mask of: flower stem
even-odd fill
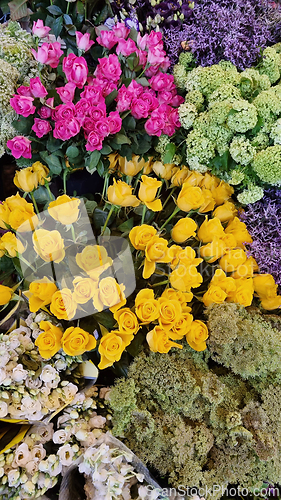
[[[74,227],[72,223],[71,226],[71,232],[74,243],[76,242],[76,237]]]
[[[45,186],[47,190],[50,200],[53,201],[54,199],[54,197],[50,189],[48,181],[45,178]]]
[[[35,200],[33,192],[31,192],[29,193],[32,200],[33,204],[35,208],[35,210],[38,216],[39,220],[41,220],[41,217],[38,207],[36,200]]]
[[[141,225],[143,224],[145,219],[146,209],[147,208],[145,204],[143,206],[142,217],[141,221]]]
[[[67,5],[66,14],[70,13],[69,12],[69,7],[70,3],[71,2],[67,1]]]
[[[21,255],[20,254],[19,260],[25,263],[28,267],[32,269],[33,272],[36,272],[36,270],[25,258]]]
[[[164,281],[157,283],[151,286],[154,287],[161,286],[162,285],[170,283],[169,282],[169,280],[164,280]]]
[[[167,204],[169,200],[176,188],[177,187],[173,187],[170,192],[163,205],[162,210],[164,209],[164,208]]]
[[[170,216],[161,227],[160,230],[161,231],[168,223],[168,222],[181,210],[177,207],[176,206],[173,212]]]
[[[102,237],[104,233],[110,218],[114,209],[114,206],[112,205],[109,212],[106,220],[104,225],[102,229],[101,235]]]
[[[64,194],[67,194],[66,181],[66,179],[68,172],[66,168],[63,173],[63,186]]]

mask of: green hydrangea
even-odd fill
[[[177,87],[181,89],[184,89],[186,84],[187,74],[187,72],[182,64],[176,64],[173,69],[174,80]]]
[[[269,88],[271,89],[262,92],[253,100],[252,104],[256,107],[257,111],[263,122],[262,127],[262,131],[266,132],[270,132],[272,126],[275,120],[277,119],[281,112],[281,95],[276,88]]]
[[[196,107],[197,111],[202,111],[204,106],[204,98],[203,94],[199,91],[198,90],[194,90],[192,91],[187,93],[185,98],[185,102],[188,103],[194,104]]]
[[[203,67],[199,66],[187,74],[185,89],[189,92],[193,90],[199,90],[203,95],[207,97],[213,93],[217,89],[225,83],[229,83],[233,84],[237,83],[237,77],[235,72],[231,71],[224,71],[222,67],[218,65],[214,65],[209,67]]]
[[[261,131],[259,131],[256,136],[255,135],[251,141],[252,146],[256,148],[257,151],[264,149],[269,145],[269,137],[265,132]]]
[[[239,88],[238,88],[231,84],[227,83],[226,83],[222,85],[210,95],[208,99],[209,105],[209,106],[213,103],[221,102],[222,101],[234,99],[236,100],[240,100],[242,96],[240,91]]]
[[[183,51],[179,56],[179,64],[183,66],[187,71],[195,64],[195,60],[193,55],[192,52],[187,51]]]
[[[182,104],[181,104],[178,109],[179,117],[180,122],[183,128],[187,130],[191,128],[197,115],[198,115],[197,110],[195,105],[187,102],[186,102]]]
[[[265,150],[258,152],[254,159],[252,163],[252,167],[262,181],[268,183],[272,185],[281,185],[281,145],[277,144],[277,145],[267,147]]]
[[[211,159],[215,157],[215,146],[213,142],[196,130],[194,130],[188,134],[186,141],[187,150],[186,151],[186,159],[187,163],[191,169],[204,173],[208,170],[208,164]]]
[[[258,69],[261,75],[267,75],[269,79],[272,84],[276,82],[280,79],[281,58],[280,54],[277,53],[275,49],[271,47],[267,47],[263,52],[263,59],[261,64]]]
[[[228,116],[232,109],[232,104],[231,100],[225,100],[221,102],[214,102],[210,103],[209,108],[208,116],[210,117],[210,121],[213,123],[221,124],[225,123],[228,117]]]
[[[30,78],[38,75],[38,65],[31,52],[31,48],[35,47],[33,37],[24,30],[22,30],[19,24],[15,22],[9,22],[7,26],[4,25],[0,27],[0,59],[3,59],[18,70],[20,74],[20,82],[28,84]]]
[[[230,185],[234,185],[232,186],[238,185],[244,180],[245,176],[244,172],[238,168],[238,169],[233,170],[231,173],[232,174],[231,177],[228,182]]]
[[[245,100],[237,100],[232,102],[232,108],[227,119],[227,124],[229,128],[235,132],[244,133],[254,128],[257,123],[258,117],[257,111],[256,107],[252,104]]]
[[[163,134],[159,137],[157,145],[155,147],[156,152],[161,153],[159,154],[164,154],[166,146],[170,144],[170,140],[169,136]]]
[[[255,148],[251,144],[249,140],[243,135],[234,137],[230,145],[229,151],[234,161],[242,165],[248,165],[253,159],[256,152]]]
[[[263,188],[259,186],[255,185],[250,185],[248,188],[237,195],[237,198],[240,203],[244,205],[248,205],[248,204],[257,202],[258,201],[263,198],[264,192]]]
[[[264,90],[268,90],[271,86],[271,82],[269,78],[266,74],[261,75],[255,68],[249,68],[241,73],[240,78],[240,87],[241,93],[244,98],[251,98],[253,94],[257,94]]]
[[[270,136],[271,139],[273,140],[274,144],[281,144],[281,118],[279,118],[273,125],[271,129]]]

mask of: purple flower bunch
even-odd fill
[[[277,188],[273,188],[266,190],[263,199],[253,204],[249,204],[244,212],[240,214],[240,219],[245,222],[248,230],[253,239],[253,243],[248,246],[248,254],[254,257],[258,264],[261,273],[270,273],[274,278],[276,283],[281,287],[281,221],[280,217],[281,209],[281,190]]]

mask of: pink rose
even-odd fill
[[[151,116],[146,122],[144,126],[145,129],[148,135],[152,136],[155,135],[159,137],[161,136],[162,130],[165,125],[165,121],[163,119],[160,114],[153,117]]]
[[[143,36],[141,36],[140,32],[138,32],[137,39],[137,44],[140,49],[144,51],[146,48],[146,44],[148,35],[146,34]]]
[[[98,36],[96,40],[98,44],[110,50],[118,41],[118,39],[112,31],[108,31],[104,30],[105,31],[101,31],[99,36]]]
[[[82,51],[88,51],[95,42],[90,40],[90,35],[89,33],[85,33],[84,36],[81,32],[77,31],[76,32],[76,40],[77,48]]]
[[[88,99],[93,97],[94,98],[96,97],[97,93],[101,96],[102,94],[102,90],[101,88],[97,89],[95,86],[91,85],[87,85],[86,87],[85,85],[83,92],[81,92],[80,97],[83,98]]]
[[[93,130],[95,130],[95,125],[96,121],[93,119],[89,117],[85,117],[83,123],[83,127],[84,131],[88,132],[88,133]]]
[[[148,92],[150,91],[147,91],[143,92],[140,98],[142,100],[147,103],[148,107],[149,113],[156,109],[159,105],[158,98],[157,99],[153,93],[152,92],[154,91]]]
[[[117,90],[117,85],[115,82],[100,78],[96,78],[96,83],[102,90],[102,96],[105,97],[115,90]]]
[[[33,104],[34,99],[31,97],[29,97],[14,95],[14,97],[10,99],[10,103],[11,105],[18,115],[23,115],[21,116],[27,117],[30,115],[35,113],[36,109],[36,108]]]
[[[99,78],[115,82],[116,83],[118,82],[122,73],[121,66],[117,56],[115,54],[111,54],[107,57],[106,57],[98,59],[99,63],[95,71],[95,75]]]
[[[31,127],[33,131],[34,131],[37,137],[41,138],[52,130],[52,128],[49,122],[48,121],[36,118],[34,120],[34,125]]]
[[[171,123],[177,128],[180,128],[181,126],[179,119],[179,116],[178,109],[171,109],[169,113],[169,117],[168,118]]]
[[[75,114],[76,118],[80,123],[82,125],[91,108],[91,104],[90,99],[87,99],[83,98],[75,104]]]
[[[165,61],[166,53],[163,49],[158,46],[154,46],[149,48],[148,53],[147,62],[153,66],[158,65]]]
[[[118,43],[116,50],[117,55],[121,54],[126,57],[133,53],[137,51],[137,48],[135,42],[131,39],[126,40],[123,38],[121,38]]]
[[[18,95],[24,96],[27,97],[32,97],[31,90],[30,92],[30,87],[26,86],[21,86],[19,87],[18,87],[17,91]]]
[[[118,91],[118,94],[116,98],[117,104],[117,111],[122,112],[126,111],[130,109],[131,102],[132,100],[132,96],[131,92],[125,87],[124,83]]]
[[[139,61],[139,65],[143,67],[145,67],[147,62],[147,52],[142,50],[137,49],[136,51]]]
[[[102,137],[95,132],[96,131],[91,131],[88,136],[86,146],[86,150],[88,151],[101,150],[102,148]]]
[[[107,118],[103,118],[95,123],[95,132],[103,139],[109,135],[110,133],[110,129],[109,124]]]
[[[52,114],[52,110],[46,106],[43,106],[37,111],[41,119],[46,119],[50,118]]]
[[[107,118],[110,131],[110,134],[114,134],[118,133],[121,129],[122,125],[122,120],[118,112],[116,111],[112,111],[114,112],[110,112],[108,118]]]
[[[39,38],[43,38],[48,35],[48,34],[51,29],[50,27],[44,26],[43,20],[40,20],[40,19],[35,22],[33,22],[33,26],[32,31],[33,35],[39,37]]]
[[[73,100],[76,88],[75,84],[70,82],[64,86],[56,88],[56,90],[59,95],[62,102],[65,103],[72,102]]]
[[[30,90],[32,94],[33,97],[38,98],[42,98],[48,95],[48,93],[46,89],[42,83],[39,77],[35,77],[37,78],[31,78],[30,81]]]
[[[56,122],[55,127],[53,134],[55,138],[60,139],[64,141],[69,139],[73,137],[79,133],[80,129],[80,125],[78,121],[74,118],[71,118],[71,119],[67,121],[61,120]]]
[[[173,96],[174,97],[171,91],[167,90],[163,90],[163,91],[158,92],[157,99],[158,97],[159,105],[164,104],[171,104],[173,100]]]
[[[59,60],[63,52],[61,49],[61,44],[58,42],[50,43],[46,43],[44,42],[41,47],[38,48],[38,52],[37,52],[33,49],[31,49],[31,51],[38,62],[42,64],[47,64],[51,66],[52,68],[56,68],[59,64]]]
[[[91,106],[91,108],[89,110],[89,118],[90,116],[93,120],[97,121],[101,119],[106,117],[106,108],[105,103],[104,105],[96,106]]]
[[[170,91],[174,89],[175,87],[174,81],[174,77],[173,75],[169,75],[159,72],[158,74],[152,77],[149,81],[149,83],[152,89],[156,91]]]
[[[177,108],[181,104],[185,102],[185,100],[182,96],[175,94],[171,102],[171,105]]]
[[[144,90],[142,85],[138,83],[134,80],[132,80],[128,87],[128,91],[131,93],[132,97],[136,98],[140,96]]]
[[[149,35],[147,35],[146,42],[146,48],[150,48],[158,46],[158,47],[163,49],[163,44],[162,33],[160,32],[151,31]]]
[[[117,38],[127,38],[130,32],[130,29],[126,27],[127,26],[123,23],[117,22],[116,27],[115,25],[112,31]]]
[[[30,147],[31,142],[30,140],[23,136],[17,136],[12,139],[8,141],[7,142],[7,147],[12,150],[11,151],[13,156],[17,159],[21,157],[31,159],[32,155],[31,150],[31,145]]]
[[[131,113],[134,118],[139,119],[143,118],[147,118],[149,113],[149,107],[148,103],[144,101],[140,98],[136,98],[132,100],[131,107]]]
[[[78,57],[71,53],[69,56],[65,57],[63,61],[63,70],[65,73],[68,81],[74,83],[77,87],[82,89],[87,80],[88,71],[88,67],[86,61],[83,57]]]
[[[64,120],[68,120],[76,116],[76,108],[74,104],[72,103],[67,103],[65,104],[61,104],[55,108],[53,115],[53,119],[56,121]]]

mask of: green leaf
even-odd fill
[[[126,157],[127,160],[130,161],[132,160],[132,154],[133,154],[131,146],[124,144],[121,147],[120,151],[120,155],[124,157]]]
[[[133,27],[130,29],[130,33],[128,38],[130,38],[134,41],[137,42],[138,31],[134,28]]]
[[[135,336],[130,345],[126,348],[130,355],[134,357],[138,355],[143,344],[145,340],[146,335],[141,329]]]
[[[131,230],[134,226],[134,218],[130,218],[119,226],[118,227],[117,229],[122,232],[127,232]]]
[[[100,152],[101,152],[102,155],[108,155],[112,152],[112,148],[108,145],[107,145],[103,146],[103,147]]]
[[[65,24],[68,25],[69,25],[73,26],[73,22],[71,17],[67,14],[64,14],[63,16]]]
[[[69,146],[66,151],[66,155],[72,160],[72,159],[77,157],[79,154],[79,149],[75,146]]]
[[[137,55],[135,51],[134,53],[131,54],[126,58],[126,62],[130,70],[133,71],[134,69],[138,64],[138,60],[139,60]]]
[[[79,0],[78,0],[76,5],[77,13],[84,16],[85,12],[85,8],[83,2]]]
[[[100,208],[96,208],[94,211],[93,216],[93,221],[94,225],[97,230],[101,229],[102,226],[104,226],[106,220],[109,212],[101,210]],[[115,218],[115,214],[113,213],[110,218],[108,224],[109,225],[112,223]]]
[[[131,140],[125,135],[119,132],[114,137],[114,139],[116,143],[121,145],[124,144],[131,144]]]
[[[104,165],[101,159],[100,159],[98,163],[96,168],[98,173],[100,176],[101,177],[102,177],[105,171]]]
[[[86,200],[85,203],[86,208],[88,215],[92,215],[97,206],[97,202],[93,200]]]
[[[166,163],[172,163],[172,161],[176,151],[176,145],[173,143],[171,143],[167,145],[165,149],[165,155],[163,161],[164,165]]]
[[[44,152],[40,152],[40,155],[44,162],[45,161],[47,163],[50,170],[52,174],[58,175],[61,173],[62,169],[62,165],[60,160],[59,157],[54,154],[48,155],[46,151],[42,151]]]
[[[10,18],[12,21],[16,21],[20,19],[28,16],[27,1],[28,0],[12,0],[14,1],[8,3],[10,10]]]
[[[56,18],[52,26],[52,31],[56,38],[59,36],[62,30],[63,26],[63,17],[61,16],[57,18]]]
[[[59,15],[64,13],[62,11],[61,8],[56,5],[52,5],[48,7],[47,8],[46,10],[53,15]]]
[[[52,153],[60,149],[62,145],[62,141],[60,139],[56,139],[51,135],[50,135],[47,141],[46,146],[47,150],[51,152]]]
[[[15,129],[21,134],[19,135],[29,135],[31,131],[31,128],[33,124],[34,119],[32,115],[26,118],[24,117],[20,117],[19,119],[13,121],[12,124]]]
[[[136,120],[133,116],[129,115],[123,121],[123,127],[127,130],[134,130],[136,127]]]
[[[104,326],[106,329],[111,330],[114,326],[116,322],[114,318],[112,313],[109,311],[103,311],[94,315],[94,320],[98,322],[99,324]]]
[[[99,162],[101,155],[100,151],[96,150],[90,153],[90,161],[86,168],[88,172],[93,173],[96,171],[96,168]]]
[[[150,85],[147,79],[148,78],[142,77],[139,78],[138,79],[137,77],[136,82],[142,85],[143,86],[148,86]]]
[[[116,97],[118,93],[118,92],[116,89],[114,90],[109,94],[105,97],[105,102],[107,106],[111,106],[110,105],[114,100]]]

